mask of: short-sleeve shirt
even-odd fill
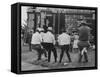
[[[44,42],[47,43],[51,43],[55,44],[55,39],[54,35],[50,32],[48,30],[48,32],[44,34],[43,39]]]
[[[37,32],[33,34],[32,37],[31,44],[41,44],[42,40],[42,39],[41,35]]]
[[[88,41],[89,40],[90,28],[87,26],[81,26],[79,29],[79,40],[82,41]]]
[[[62,34],[58,36],[58,41],[59,45],[69,45],[71,40],[70,37],[71,36],[65,33],[62,33]]]

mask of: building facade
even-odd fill
[[[95,28],[95,11],[93,10],[86,10],[72,9],[68,9],[52,8],[36,7],[34,7],[29,10],[27,12],[28,19],[27,20],[27,27],[28,25],[29,29],[33,29],[35,31],[37,27],[41,27],[45,28],[50,26],[53,27],[53,32],[56,34],[60,34],[63,29],[65,29],[70,32],[71,32],[72,28],[77,28],[78,26],[81,22],[82,21],[84,20],[87,24],[88,23],[91,28]]]

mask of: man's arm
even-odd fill
[[[39,34],[40,42],[42,42],[42,36],[40,35]]]
[[[54,46],[56,42],[55,39],[54,35],[52,35],[53,42]]]

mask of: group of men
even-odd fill
[[[52,27],[48,27],[47,33],[46,31],[45,33],[43,28],[37,28],[36,32],[32,35],[32,41],[31,39],[32,49],[33,49],[37,50],[38,54],[38,59],[36,60],[41,60],[42,53],[43,54],[44,54],[46,58],[48,56],[48,62],[50,62],[51,52],[53,52],[55,60],[56,63],[57,61],[57,53],[56,49],[54,45],[55,45],[55,38],[52,32]],[[48,52],[48,55],[47,54]]]
[[[61,63],[62,61],[63,55],[64,57],[64,52],[65,52],[68,58],[69,62],[72,62],[71,57],[69,52],[71,40],[71,37],[66,30],[62,30],[62,33],[56,38],[58,38],[57,40],[58,44],[61,49],[60,57],[59,61],[57,61],[58,55],[57,56],[57,51],[55,46],[56,42],[54,34],[51,32],[53,31],[52,27],[48,27],[47,31],[45,32],[43,28],[37,28],[35,33],[33,33],[31,41],[32,48],[34,51],[34,49],[36,50],[38,54],[38,59],[36,60],[41,60],[41,57],[44,53],[44,55],[47,59],[48,62],[50,62],[51,56],[52,51],[54,56],[54,61],[57,62]],[[81,23],[80,27],[78,29],[78,36],[79,34],[78,42],[76,43],[80,52],[79,55],[79,60],[77,61],[81,62],[82,60],[82,56],[84,56],[85,61],[83,62],[88,62],[87,50],[88,50],[90,43],[89,45],[89,40],[90,28],[86,25],[88,24],[82,23]]]

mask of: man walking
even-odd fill
[[[61,51],[59,63],[61,63],[64,53],[65,51],[68,57],[70,63],[71,61],[71,60],[69,52],[70,41],[71,41],[70,37],[66,32],[64,29],[62,32],[63,33],[59,35],[58,38],[58,42],[61,47]]]
[[[32,41],[31,39],[32,49],[35,49],[37,51],[38,55],[38,59],[36,60],[41,60],[41,46],[42,38],[40,34],[40,28],[37,28],[36,32],[32,35]]]
[[[48,62],[50,62],[51,54],[52,51],[54,56],[55,62],[57,62],[57,52],[54,45],[55,45],[55,38],[52,32],[52,27],[48,27],[48,31],[46,33],[43,38],[45,44],[44,45],[46,49],[48,52]]]
[[[40,33],[40,34],[42,38],[42,43],[41,41],[42,49],[42,55],[43,53],[46,58],[47,56],[47,54],[45,45],[44,38],[43,38],[46,33],[45,33],[43,28],[41,28]]]
[[[89,44],[89,40],[90,30],[91,30],[87,25],[86,23],[81,23],[80,27],[79,28],[79,41],[78,46],[80,51],[79,58],[79,62],[81,62],[83,55],[85,59],[84,63],[85,62],[88,62],[88,58],[87,51],[90,45]]]

